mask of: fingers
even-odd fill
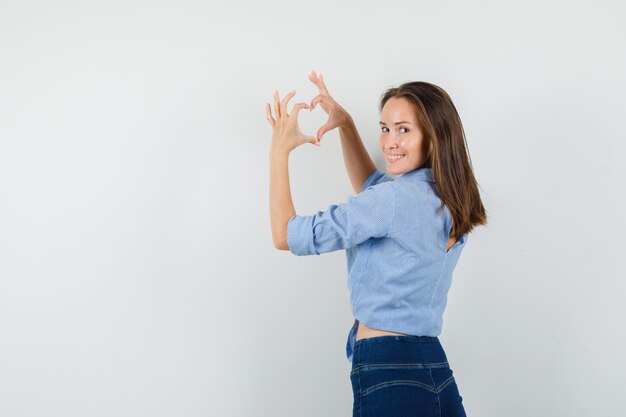
[[[321,94],[317,96],[311,101],[310,108],[311,112],[315,107],[315,106],[323,100],[323,96]]]
[[[276,120],[284,116],[290,117],[287,111],[287,107],[289,100],[295,96],[296,92],[295,90],[292,91],[285,96],[282,101],[279,101],[279,94],[276,89],[274,92],[274,110],[276,114]],[[299,111],[304,108],[308,109],[309,105],[305,103],[298,103],[292,108],[293,115],[297,116]],[[270,123],[273,126],[276,121],[272,116],[271,111],[270,103],[266,103],[266,108],[267,118]]]
[[[299,111],[304,108],[309,108],[309,105],[305,103],[298,103],[296,104],[295,104],[292,110],[292,113],[290,117],[297,117]]]
[[[271,107],[269,103],[266,103],[266,117],[268,121],[272,127],[275,125],[275,120],[272,116],[271,111]]]
[[[323,76],[321,73],[319,76],[320,81],[319,81],[322,87],[323,91],[324,94],[328,94],[328,91],[324,81]]]
[[[274,110],[277,119],[281,117],[281,115],[279,103],[279,98],[278,91],[275,90],[274,93]]]
[[[319,76],[314,72],[316,71],[312,71],[312,72],[309,76],[309,78],[318,88],[321,94],[328,94],[328,91],[323,80],[323,77],[320,73]]]
[[[288,116],[287,111],[287,105],[290,99],[295,95],[296,91],[294,90],[293,90],[285,96],[280,105],[281,112],[281,116],[283,115]]]

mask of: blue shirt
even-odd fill
[[[359,194],[348,197],[347,203],[330,205],[327,210],[311,215],[294,215],[289,219],[287,241],[291,252],[298,256],[319,254],[342,249],[346,249],[350,301],[355,321],[348,334],[346,349],[347,358],[351,363],[356,331],[360,321],[370,328],[412,335],[437,336],[441,333],[443,315],[454,269],[467,240],[467,232],[446,252],[452,221],[448,208],[442,202],[432,175],[432,169],[424,167],[407,172],[395,179],[377,170],[367,178]]]

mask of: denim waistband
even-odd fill
[[[447,365],[447,357],[438,337],[406,335],[405,336],[395,335],[385,335],[360,339],[355,342],[352,360],[352,368],[359,366],[370,364],[412,364],[429,366],[430,365]]]

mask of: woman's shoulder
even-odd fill
[[[393,182],[394,178],[379,170],[375,169],[365,181],[360,190],[363,191],[369,187],[374,186],[388,182]]]

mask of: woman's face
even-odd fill
[[[381,113],[380,130],[380,146],[385,157],[388,174],[400,175],[420,167],[426,161],[426,144],[419,126],[414,108],[407,99],[391,97],[385,104]]]

